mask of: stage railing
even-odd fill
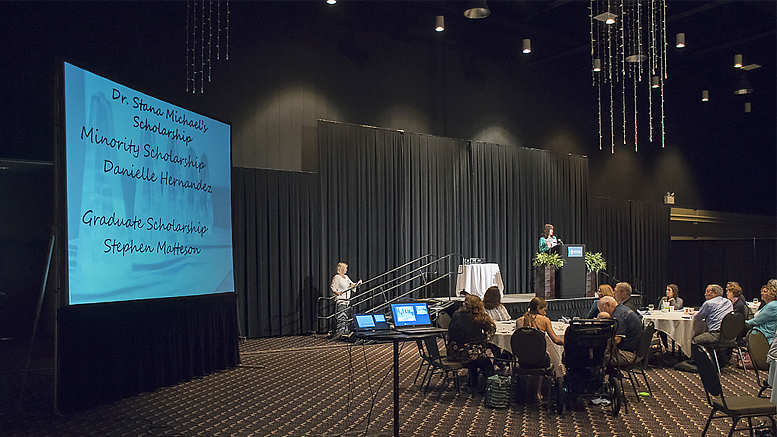
[[[457,268],[452,267],[460,265],[460,255],[453,253],[441,257],[437,257],[431,254],[424,255],[365,281],[357,289],[356,294],[351,297],[349,308],[344,311],[365,313],[376,312],[386,308],[391,303],[406,299],[428,297],[429,290],[445,286],[445,280],[452,276],[457,274]],[[318,333],[325,332],[321,329],[331,329],[338,312],[334,311],[335,303],[335,296],[318,297]],[[447,286],[443,295],[449,296],[453,287]],[[426,289],[426,296],[419,296],[413,293]]]

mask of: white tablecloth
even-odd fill
[[[650,321],[654,323],[656,330],[664,332],[674,340],[680,347],[685,355],[690,357],[691,349],[691,341],[694,335],[694,323],[692,317],[686,319],[684,311],[663,312],[659,310],[643,314],[643,323]],[[702,330],[707,326],[700,326],[697,330]]]
[[[470,294],[474,294],[482,298],[489,287],[493,286],[497,286],[503,295],[504,286],[502,280],[499,265],[495,263],[487,263],[485,264],[478,264],[460,265],[458,269],[458,274],[456,288],[457,293],[464,291]]]
[[[515,328],[515,321],[496,321],[497,330],[491,341],[495,345],[512,353],[510,340]],[[558,345],[554,343],[546,333],[545,335],[546,345],[546,349],[556,370],[556,376],[560,377],[564,375],[564,370],[562,365],[563,345]],[[551,322],[556,335],[563,338],[568,325],[561,322]]]

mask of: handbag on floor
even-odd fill
[[[508,408],[509,404],[511,382],[511,378],[509,375],[505,376],[501,375],[492,375],[487,381],[485,402],[486,406],[494,408]]]

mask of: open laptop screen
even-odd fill
[[[431,322],[428,309],[426,302],[409,302],[407,303],[392,303],[391,308],[394,320],[394,324],[396,328],[414,326],[430,326]]]
[[[370,329],[375,328],[375,322],[371,314],[354,314],[354,319],[357,329]]]

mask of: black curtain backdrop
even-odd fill
[[[686,305],[699,306],[704,302],[704,290],[708,284],[716,283],[724,287],[728,281],[736,281],[743,287],[743,293],[747,299],[760,298],[760,289],[769,279],[777,278],[777,239],[745,239],[743,240],[703,240],[699,241],[681,240],[671,242],[670,275],[671,281],[677,284]]]
[[[669,226],[670,206],[661,204],[635,201],[616,200],[593,197],[590,200],[590,236],[587,250],[591,252],[601,252],[607,263],[607,269],[600,275],[600,283],[608,283],[613,286],[618,282],[625,281],[631,284],[635,293],[642,294],[644,305],[655,301],[663,294],[668,283],[669,244],[670,240]]]
[[[317,316],[317,299],[326,280],[320,278],[319,259],[321,237],[318,174],[242,168],[235,167],[233,171],[233,238],[234,244],[235,286],[238,293],[238,313],[241,335],[249,338],[299,334],[314,330]]]
[[[339,261],[349,263],[349,275],[353,280],[373,277],[425,254],[440,256],[453,252],[465,257],[479,257],[499,264],[507,293],[530,293],[530,267],[544,223],[552,223],[566,243],[582,243],[586,237],[588,175],[586,158],[537,150],[502,146],[377,128],[320,121],[318,127],[322,212],[321,277],[325,286]]]
[[[65,306],[59,310],[58,362],[58,408],[62,413],[71,413],[161,387],[175,384],[238,365],[239,361],[235,293],[218,295],[158,300],[146,300],[101,304]]]

